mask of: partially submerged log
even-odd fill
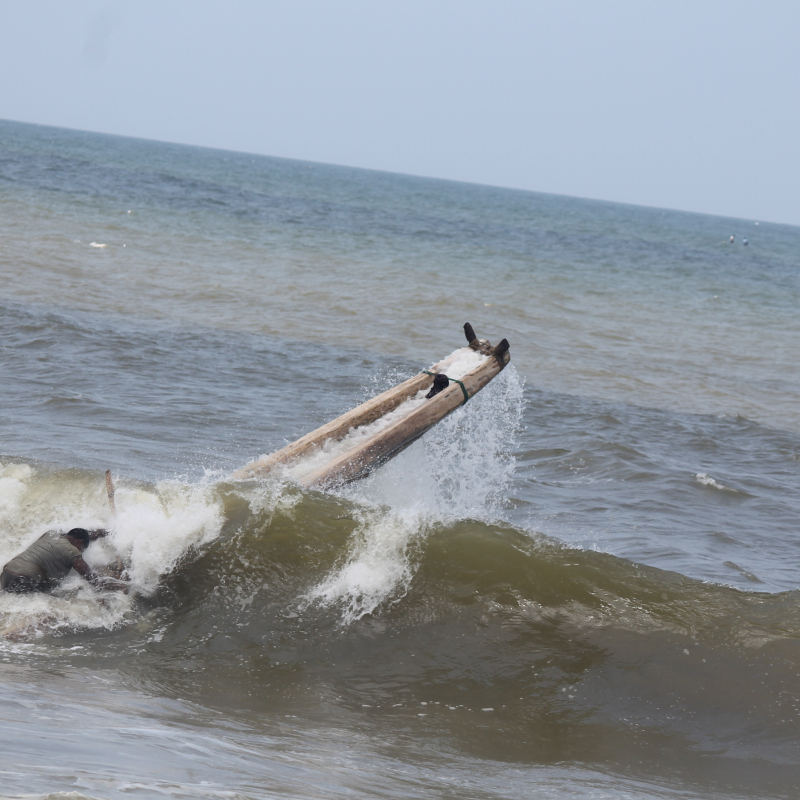
[[[470,324],[466,323],[464,327],[469,346],[423,372],[372,399],[278,451],[248,464],[232,475],[233,479],[240,480],[262,477],[277,467],[297,462],[301,458],[315,454],[328,443],[340,442],[353,431],[377,422],[423,391],[431,388],[436,375],[442,374],[459,353],[471,349],[484,357],[476,367],[457,379],[450,377],[450,385],[424,401],[420,407],[371,435],[365,440],[348,448],[325,463],[297,478],[300,484],[321,488],[344,484],[364,476],[400,452],[489,383],[510,361],[509,345],[505,338],[494,348],[485,340],[478,340]]]

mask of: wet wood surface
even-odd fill
[[[300,482],[306,486],[322,488],[343,484],[358,479],[388,460],[411,444],[437,423],[464,403],[464,394],[460,385],[454,381],[449,387],[424,403],[421,407],[368,440],[347,451],[308,475],[301,478]],[[495,377],[508,360],[508,355],[505,351],[500,360],[490,357],[460,379],[471,398]]]

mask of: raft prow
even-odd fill
[[[304,436],[276,452],[252,462],[233,474],[233,480],[244,480],[262,477],[277,467],[294,463],[317,452],[329,442],[339,443],[355,429],[361,429],[385,417],[424,390],[429,391],[437,374],[446,374],[447,365],[453,363],[458,354],[472,350],[483,357],[478,365],[457,379],[450,377],[451,384],[423,402],[419,407],[314,469],[297,477],[298,482],[309,487],[324,488],[348,483],[364,476],[400,452],[489,383],[510,360],[508,343],[505,339],[494,349],[486,340],[477,340],[469,322],[464,327],[469,345],[435,365]]]

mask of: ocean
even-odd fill
[[[86,551],[92,565],[124,557],[135,588],[129,595],[96,592],[74,575],[52,595],[0,595],[0,794],[10,798],[557,798],[796,798],[800,773],[800,228],[490,187],[0,121],[0,565],[49,528],[106,526],[113,534]],[[512,362],[487,388],[372,476],[333,492],[303,489],[282,472],[259,481],[232,481],[230,474],[464,346],[464,322],[494,343],[508,337]],[[110,512],[103,482],[109,468],[116,484],[116,518]]]

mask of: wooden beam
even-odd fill
[[[232,475],[233,480],[242,480],[262,476],[275,467],[308,453],[328,440],[338,441],[346,436],[350,429],[368,425],[396,408],[407,399],[413,396],[422,389],[429,388],[433,381],[433,377],[424,373],[415,376],[370,400],[332,421],[311,432],[280,450],[248,464]]]
[[[461,386],[454,382],[445,390],[428,400],[418,409],[361,444],[352,448],[318,469],[299,479],[300,483],[309,487],[324,488],[345,484],[362,477],[388,460],[412,443],[442,419],[465,402]],[[460,379],[470,398],[493,379],[511,359],[507,348],[494,357],[488,358]]]
[[[383,463],[422,435],[435,424],[464,402],[464,390],[455,382],[407,416],[358,445],[354,445],[349,449],[299,480],[305,486],[324,486],[345,483],[356,479]],[[249,463],[231,476],[235,481],[261,477],[276,467],[310,454],[329,441],[338,442],[345,438],[352,429],[364,427],[385,416],[422,390],[427,390],[433,382],[433,375],[422,372],[306,435],[276,452]],[[508,343],[505,339],[494,349],[486,339],[478,340],[471,325],[467,322],[463,328],[470,347],[457,351],[431,368],[430,373],[446,372],[455,357],[469,349],[488,357],[460,380],[470,398],[501,371],[510,359]]]

